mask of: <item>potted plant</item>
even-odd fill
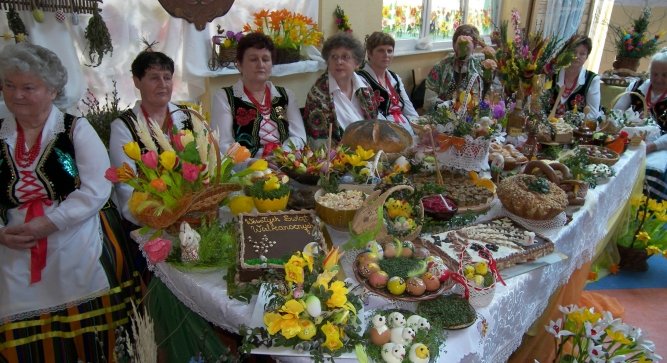
[[[633,19],[631,27],[623,27],[616,25],[610,24],[610,28],[615,36],[614,45],[616,49],[616,59],[613,63],[614,70],[623,68],[637,71],[639,65],[640,59],[654,54],[659,50],[662,43],[660,39],[661,34],[650,35],[648,31],[648,27],[650,23],[651,11],[650,7],[645,7],[642,12],[639,18]]]
[[[268,11],[262,10],[253,14],[253,24],[246,23],[243,28],[243,32],[261,32],[271,37],[274,43],[276,50],[276,59],[272,60],[274,64],[290,63],[299,61],[300,57],[300,50],[301,46],[314,45],[318,45],[322,38],[322,33],[318,30],[316,21],[299,13],[290,11],[286,9]]]
[[[667,219],[667,201],[659,202],[644,195],[631,198],[631,214],[629,219],[627,228],[619,238],[617,244],[621,259],[619,265],[620,268],[631,271],[644,271],[648,270],[647,258],[655,254],[661,254],[667,258],[667,231],[663,227]]]
[[[248,189],[248,193],[253,199],[256,209],[260,212],[268,212],[284,210],[286,208],[290,193],[290,189],[287,183],[290,179],[286,175],[280,178],[274,174],[267,175],[267,177],[256,180]]]

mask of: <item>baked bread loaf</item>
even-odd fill
[[[497,188],[497,195],[504,207],[513,214],[526,219],[539,220],[548,220],[553,218],[565,210],[568,204],[568,199],[566,194],[559,186],[543,177],[525,174],[520,174],[504,179]]]
[[[362,146],[366,150],[371,149],[375,151],[383,150],[386,153],[399,153],[412,146],[413,139],[411,134],[404,128],[392,122],[384,120],[361,120],[348,125],[342,137],[341,143],[354,149],[358,146]]]

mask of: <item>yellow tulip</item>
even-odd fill
[[[249,168],[250,169],[254,171],[263,171],[267,169],[268,167],[268,163],[267,161],[263,159],[258,159],[260,160],[257,160],[250,165]]]
[[[160,163],[165,169],[169,170],[173,170],[174,167],[176,163],[176,153],[173,151],[165,151],[160,154]]]
[[[124,152],[132,159],[138,162],[141,158],[141,152],[138,143],[133,141],[126,144],[123,147]]]

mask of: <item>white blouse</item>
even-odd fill
[[[47,260],[40,282],[30,284],[30,249],[15,250],[0,244],[0,292],[0,321],[36,316],[43,312],[59,310],[105,293],[110,288],[107,276],[99,260],[102,252],[102,234],[99,216],[99,211],[107,201],[111,192],[111,183],[104,176],[110,164],[104,145],[91,125],[84,119],[77,119],[73,131],[72,140],[75,151],[75,161],[80,179],[80,188],[73,191],[63,202],[54,201],[51,205],[43,205],[45,216],[59,229],[47,237]],[[64,131],[64,114],[53,106],[42,132],[40,153],[33,164],[23,169],[16,164],[19,170],[34,171],[43,154],[58,133]],[[6,118],[0,130],[0,138],[5,141],[13,157],[17,136],[15,119],[11,116]],[[27,209],[13,208],[8,211],[8,226],[24,224]],[[45,187],[37,180],[38,190]]]
[[[112,167],[120,167],[125,161],[136,173],[136,164],[130,157],[126,155],[123,149],[124,145],[130,142],[135,141],[130,130],[121,119],[116,119],[111,124],[109,148],[109,153]],[[129,185],[124,183],[117,183],[114,187],[114,201],[119,209],[123,218],[139,226],[141,224],[135,219],[128,206],[128,202],[133,192],[133,188]],[[174,126],[179,130],[183,128],[183,124],[188,118],[186,112],[179,111],[179,107],[172,103],[168,103],[169,112],[178,111],[171,114],[171,116]],[[141,101],[137,101],[132,110],[140,122],[147,122],[141,109]]]
[[[391,84],[394,89],[400,88],[400,96],[404,103],[404,106],[402,112],[404,117],[408,120],[413,120],[419,117],[419,116],[412,103],[407,93],[404,82],[402,80],[397,74],[398,81],[386,69],[385,76],[389,79]],[[365,63],[364,69],[377,81],[377,76],[371,67],[369,63]],[[408,124],[400,122],[400,124],[407,129],[412,133],[412,127]],[[390,114],[386,116],[387,120],[391,121],[395,121],[393,115]]]
[[[214,93],[211,109],[211,128],[218,131],[220,139],[220,150],[224,153],[235,141],[233,131],[234,118],[226,92],[221,89]],[[288,148],[289,142],[293,143],[296,147],[301,148],[305,143],[306,137],[305,126],[294,94],[289,89],[285,89],[288,98],[288,102],[286,112],[286,116],[289,123],[289,137],[283,144],[283,148]],[[248,103],[252,102],[244,92],[242,80],[238,80],[232,87],[234,96],[240,98]],[[271,82],[267,82],[270,88],[272,98],[282,96]],[[273,133],[273,138],[279,141],[279,134],[276,128]],[[262,155],[263,147],[257,151],[256,155]]]

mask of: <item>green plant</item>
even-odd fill
[[[544,328],[555,337],[556,345],[556,352],[555,363],[576,362],[645,362],[658,361],[663,358],[655,353],[655,344],[644,337],[640,329],[635,328],[614,317],[607,311],[600,313],[591,308],[570,305],[565,307],[559,306],[559,310],[563,313],[563,317],[549,323]]]
[[[631,198],[631,214],[629,219],[627,228],[623,234],[619,237],[618,244],[625,247],[632,248],[646,249],[648,255],[661,254],[667,258],[667,230],[663,228],[667,220],[667,201],[658,202],[654,199],[648,198],[645,194]]]
[[[650,56],[656,53],[660,47],[665,42],[659,39],[665,33],[661,32],[652,36],[648,33],[648,27],[651,22],[651,8],[645,6],[639,18],[633,19],[631,27],[623,27],[612,24],[608,25],[615,37],[614,44],[618,57],[641,58]]]
[[[260,199],[279,199],[289,194],[290,190],[289,186],[284,182],[274,175],[272,175],[267,178],[263,178],[256,181],[253,184],[248,190],[248,194],[253,197]]]
[[[105,93],[104,99],[105,103],[102,105],[89,88],[86,90],[86,95],[81,101],[87,108],[85,112],[79,108],[78,109],[82,116],[87,119],[102,140],[108,150],[110,135],[110,123],[114,120],[122,113],[123,109],[119,108],[120,99],[118,95],[117,83],[114,79],[112,82],[113,87],[111,94]]]

